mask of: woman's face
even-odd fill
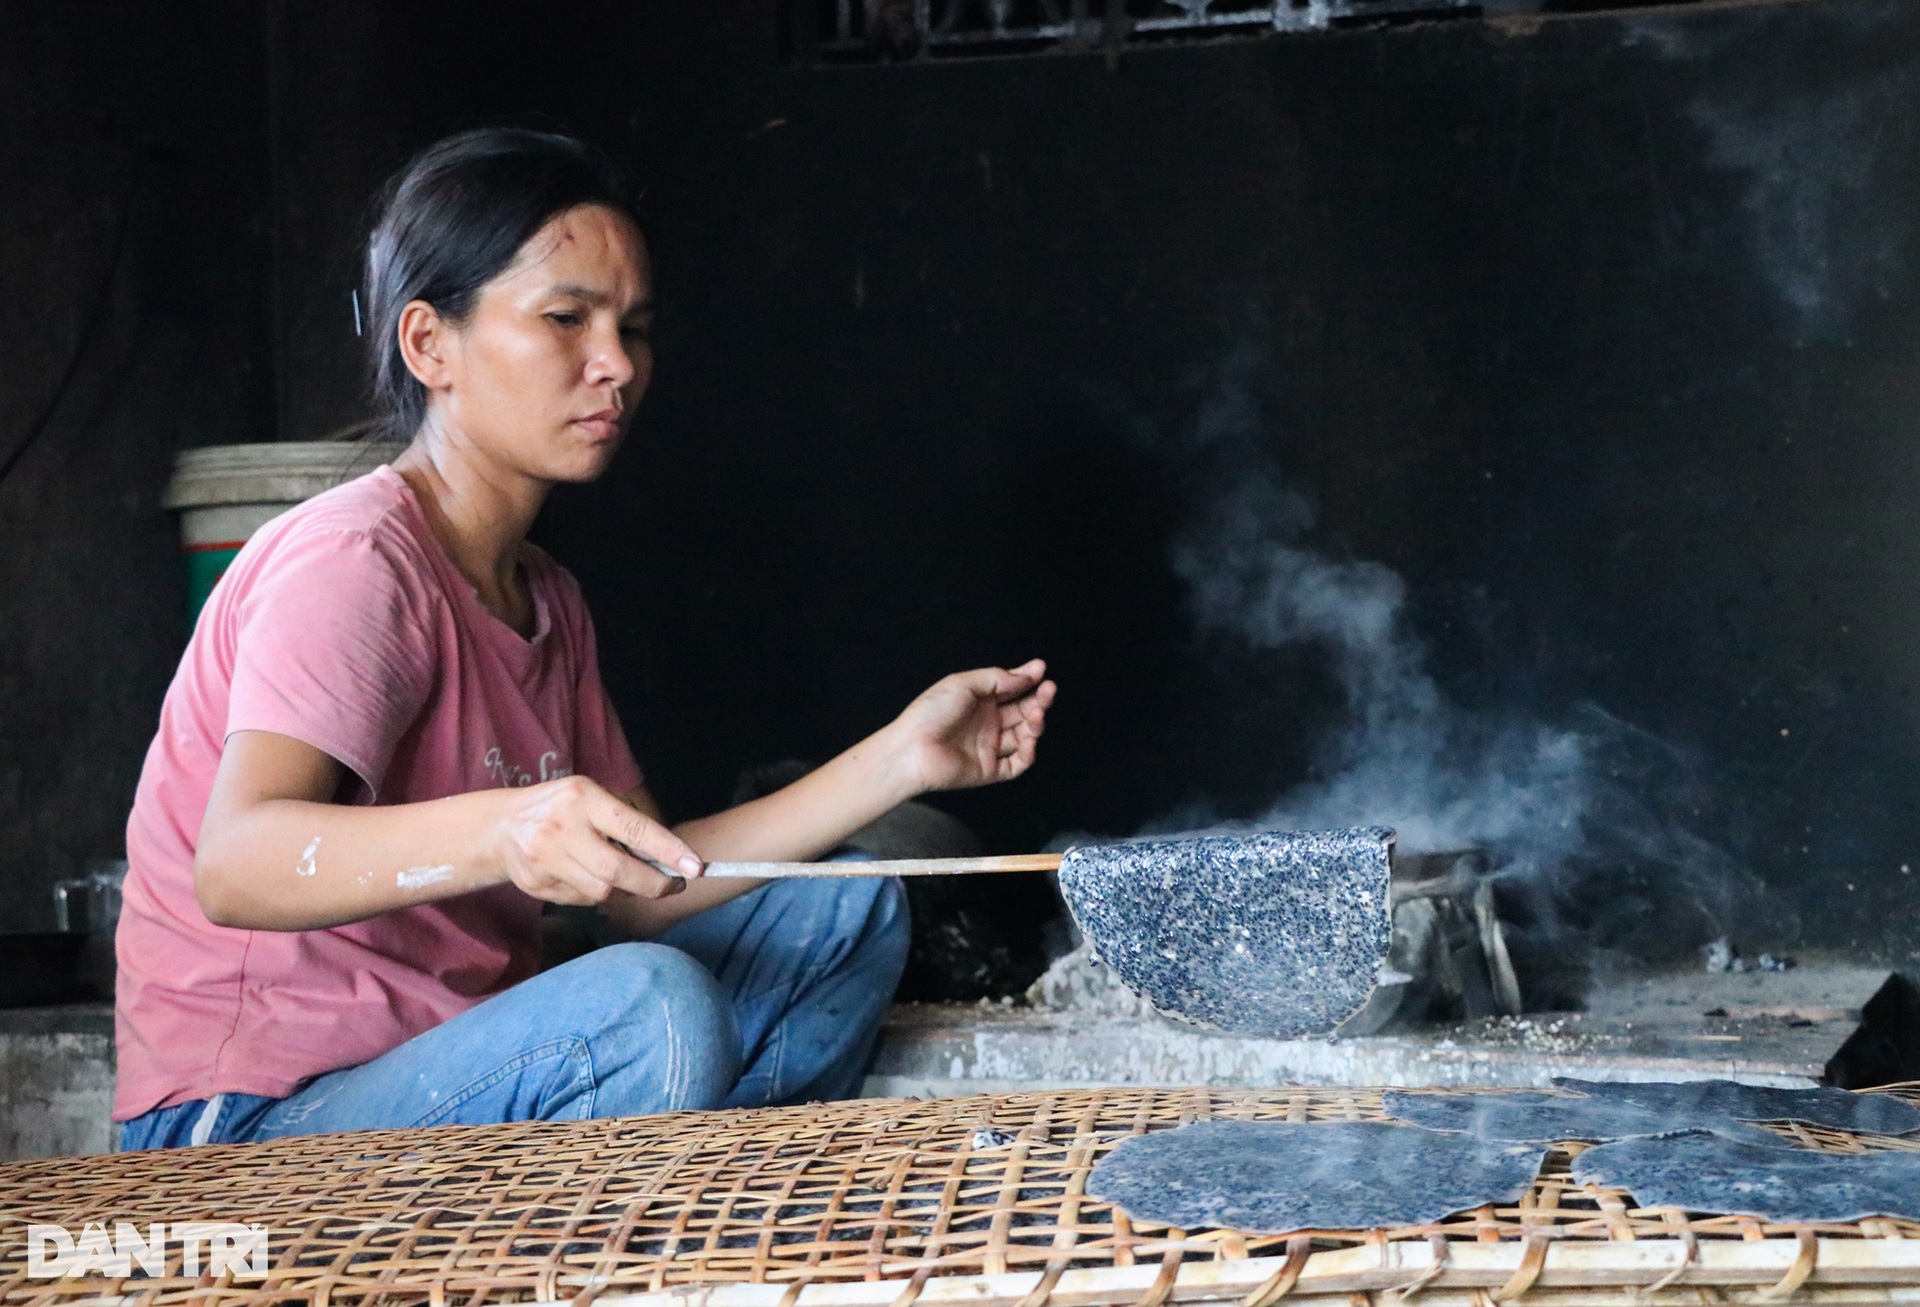
[[[591,204],[558,214],[529,240],[513,262],[483,288],[466,324],[455,329],[433,317],[436,348],[427,351],[440,366],[414,369],[430,390],[429,427],[439,426],[450,442],[466,445],[508,469],[548,482],[579,482],[597,478],[614,456],[652,372],[650,267],[643,239],[629,219],[611,209]]]

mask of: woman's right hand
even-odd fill
[[[557,904],[594,905],[605,903],[617,890],[652,900],[682,891],[687,879],[700,876],[704,864],[696,852],[669,829],[586,777],[572,776],[508,792],[513,796],[500,827],[500,857],[510,881],[532,897]],[[674,871],[669,875],[647,861]]]

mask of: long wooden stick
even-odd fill
[[[705,877],[734,878],[771,878],[921,876],[934,876],[979,873],[1056,871],[1059,867],[1062,855],[1056,853],[973,858],[919,859],[871,861],[795,862],[715,862],[706,864]]]

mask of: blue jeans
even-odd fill
[[[319,1075],[282,1099],[233,1092],[153,1110],[120,1126],[121,1151],[364,1129],[636,1115],[686,1109],[752,1107],[853,1097],[905,961],[909,931],[904,896],[897,881],[878,878],[778,880],[680,923],[649,942],[610,945],[529,979],[367,1063]]]

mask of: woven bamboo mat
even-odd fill
[[[1282,1294],[1429,1284],[1432,1303],[1455,1280],[1545,1291],[1569,1283],[1648,1285],[1673,1266],[1708,1281],[1720,1265],[1725,1284],[1836,1283],[1828,1265],[1873,1264],[1868,1282],[1920,1288],[1920,1225],[1895,1220],[1781,1229],[1745,1218],[1635,1209],[1627,1193],[1573,1185],[1566,1166],[1577,1144],[1554,1150],[1529,1195],[1513,1207],[1486,1206],[1429,1226],[1268,1238],[1147,1226],[1083,1195],[1088,1172],[1100,1155],[1130,1135],[1198,1120],[1385,1120],[1378,1089],[1094,1089],[933,1100],[867,1100],[773,1110],[336,1135],[0,1166],[0,1304],[70,1307],[89,1299],[163,1307],[224,1307],[297,1301],[328,1307],[602,1298],[702,1286],[701,1302],[789,1307],[832,1301],[890,1307],[960,1298],[957,1277],[970,1277],[967,1302],[1083,1303],[1235,1298],[1262,1307]],[[267,1278],[184,1278],[177,1247],[163,1277],[29,1279],[26,1225],[190,1221],[265,1223],[273,1232]],[[1799,1145],[1830,1150],[1920,1149],[1920,1141],[1858,1138],[1805,1127],[1780,1128]]]

